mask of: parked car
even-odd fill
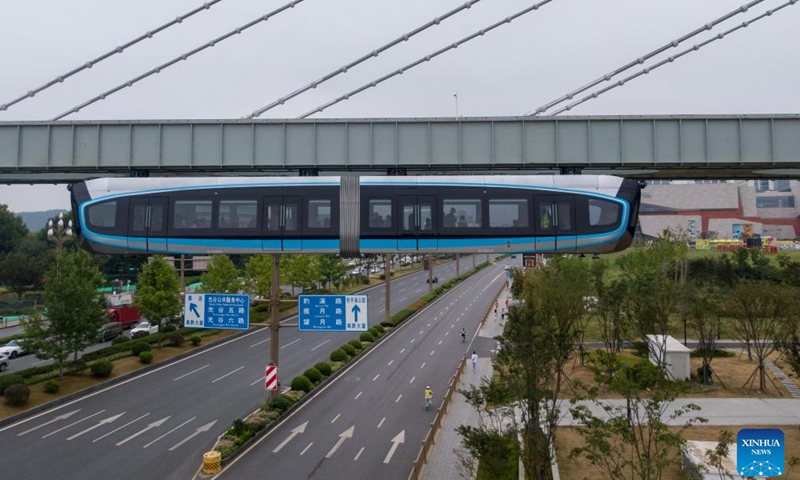
[[[18,356],[26,353],[21,346],[16,340],[13,340],[0,347],[0,355],[4,354],[12,360]]]
[[[96,337],[96,342],[103,342],[111,340],[116,337],[122,334],[124,327],[123,323],[115,322],[110,322],[101,326]]]
[[[153,334],[157,334],[159,329],[158,325],[153,325],[148,321],[143,321],[136,325],[130,332],[130,336],[132,339],[139,338]]]
[[[434,276],[432,280],[432,283],[438,283],[438,277]],[[431,279],[429,277],[427,280],[426,278],[426,283],[431,283]]]
[[[0,372],[1,372],[5,371],[8,367],[9,363],[8,356],[4,355],[0,356]]]

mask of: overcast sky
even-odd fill
[[[453,117],[457,113],[464,116],[520,116],[745,4],[746,0],[555,0],[545,6],[387,82],[335,106],[314,117]],[[238,118],[281,97],[465,2],[465,0],[305,0],[295,7],[224,42],[81,111],[64,120],[191,119]],[[800,113],[800,6],[794,5],[573,110],[570,115],[739,114]],[[132,2],[101,0],[4,0],[0,2],[0,104],[5,103],[67,71],[202,4],[201,0],[139,0]],[[224,0],[207,10],[0,114],[0,121],[45,120],[285,4],[288,0]],[[272,111],[260,118],[292,118],[531,5],[533,0],[482,0],[460,14]],[[65,186],[0,186],[0,201],[16,212],[69,207]],[[670,51],[675,53],[787,1],[766,0],[754,8]]]

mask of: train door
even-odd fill
[[[140,252],[144,250],[152,252],[167,251],[166,229],[167,207],[167,197],[142,197],[132,199],[130,203],[128,223],[128,248],[130,252]]]
[[[535,218],[536,250],[547,252],[570,252],[576,249],[576,230],[574,198],[569,195],[536,195],[535,200]]]
[[[552,195],[535,195],[534,200],[535,223],[536,247],[536,252],[553,252],[556,248],[556,243],[554,196]]]
[[[554,204],[556,236],[556,247],[559,252],[574,252],[576,248],[577,236],[574,196],[569,195],[554,195]]]
[[[302,201],[301,197],[279,197],[264,197],[264,210],[263,229],[262,250],[271,252],[292,251],[297,251],[301,250]]]
[[[436,251],[438,247],[435,225],[437,225],[436,212],[436,196],[398,196],[398,230],[397,245],[399,251],[416,251],[425,252]]]

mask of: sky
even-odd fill
[[[750,2],[743,0],[556,0],[420,66],[312,117],[317,118],[480,117],[523,115]],[[240,118],[463,4],[467,0],[305,0],[286,11],[71,116],[67,120],[208,119]],[[569,115],[754,114],[800,113],[800,6],[793,5],[572,110]],[[0,2],[0,105],[100,55],[203,4],[201,0],[139,0],[132,2],[100,0],[5,0]],[[47,120],[103,92],[284,5],[288,0],[223,0],[214,6],[1,113],[0,121]],[[265,113],[259,118],[293,118],[536,3],[531,0],[481,0],[473,6],[280,107]],[[16,212],[70,207],[65,185],[0,186],[0,201]],[[654,59],[665,58],[787,1],[782,0],[768,0]],[[641,69],[635,66],[622,77]]]

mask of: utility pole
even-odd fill
[[[384,317],[386,322],[390,322],[391,320],[390,303],[391,277],[390,275],[391,271],[389,259],[390,255],[384,253],[384,263],[385,285],[385,308]]]
[[[433,289],[433,262],[432,255],[428,254],[430,255],[427,255],[427,259],[429,275],[428,279],[429,289],[429,293],[432,293]]]
[[[459,277],[460,275],[460,254],[458,253],[456,253],[456,277]]]
[[[280,254],[272,254],[271,282],[270,329],[271,336],[270,351],[270,364],[274,365],[278,367],[278,389],[270,392],[270,399],[278,398],[281,394],[281,373],[279,365],[279,329],[282,327],[298,327],[297,323],[280,325],[280,314],[279,309],[281,301],[280,274]]]

